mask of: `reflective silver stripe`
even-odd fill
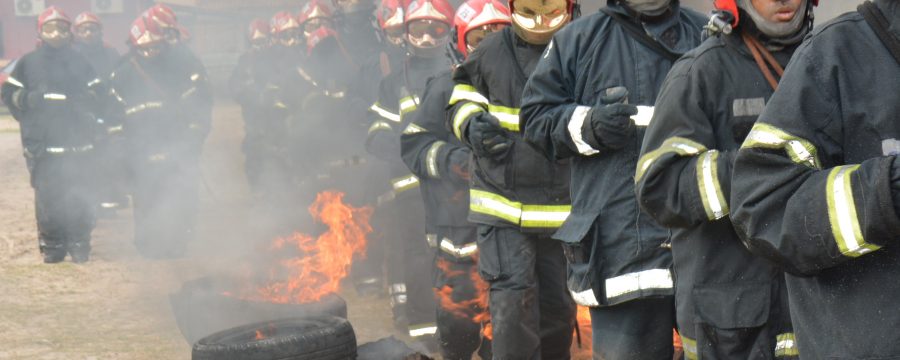
[[[45,93],[42,97],[46,100],[59,100],[59,101],[68,99],[67,98],[67,96],[63,94],[53,93]]]
[[[784,333],[777,335],[776,340],[775,353],[775,357],[795,357],[799,356],[799,351],[796,342],[795,333]]]
[[[389,293],[391,294],[395,294],[406,293],[407,289],[406,284],[404,283],[393,283],[389,288]]]
[[[93,86],[101,83],[101,81],[99,78],[95,78],[95,79],[87,83],[87,87],[93,87]]]
[[[414,175],[409,175],[409,176],[398,178],[391,181],[392,186],[394,191],[398,193],[403,191],[408,190],[414,187],[419,184],[419,179]]]
[[[668,269],[651,269],[622,275],[612,278],[606,279],[605,283],[607,300],[609,299],[641,291],[653,289],[669,289],[673,288],[673,281],[671,273]]]
[[[201,78],[199,77],[201,77],[199,73],[195,73],[190,76],[191,81],[193,81],[195,82]]]
[[[122,125],[116,125],[118,126],[109,127],[107,130],[108,133],[111,134],[120,132],[124,129]]]
[[[113,202],[103,202],[100,204],[101,208],[110,209],[119,207],[119,203]]]
[[[6,82],[13,85],[21,88],[25,88],[24,84],[23,84],[15,78],[11,76],[9,76],[6,80]]]
[[[567,125],[568,131],[572,140],[580,154],[590,156],[600,152],[596,149],[592,148],[584,139],[582,131],[582,128],[587,115],[591,108],[587,106],[577,106],[574,111]]]
[[[413,123],[411,123],[404,129],[403,134],[416,134],[420,133],[427,132],[427,130]]]
[[[639,113],[631,117],[637,126],[645,127],[649,125],[653,117],[654,113],[654,106],[647,106],[639,105],[637,108]]]
[[[445,238],[440,242],[440,247],[444,252],[449,254],[457,258],[462,258],[469,257],[477,253],[477,244],[473,242],[464,245],[460,247],[456,247],[450,239]]]
[[[85,152],[94,149],[94,147],[91,143],[87,145],[74,147],[48,147],[44,149],[48,153],[57,154],[68,153],[72,153]]]
[[[479,93],[473,86],[464,84],[458,84],[454,86],[454,88],[448,105],[454,105],[460,101],[465,100],[481,104],[487,106],[489,102],[486,97]]]
[[[437,234],[426,234],[426,243],[427,243],[429,247],[434,248],[438,247],[438,238]]]
[[[701,155],[698,161],[698,177],[701,179],[698,182],[702,202],[709,219],[714,220],[720,219],[728,215],[729,211],[728,205],[721,190],[718,178],[718,151],[714,150],[710,150]]]
[[[437,141],[432,144],[427,153],[426,158],[426,166],[429,176],[433,178],[440,178],[440,172],[438,166],[438,161],[437,157],[439,153],[440,148],[444,146],[447,143],[443,141]]]
[[[579,305],[591,307],[595,307],[600,306],[599,302],[596,297],[592,288],[583,291],[577,292],[569,290],[574,301]]]
[[[186,99],[197,91],[197,89],[196,87],[192,87],[183,93],[181,97],[182,99]]]
[[[790,134],[774,126],[768,124],[757,122],[752,129],[743,143],[742,148],[748,148],[759,147],[771,149],[776,149],[783,148],[790,158],[796,163],[802,164],[809,167],[818,169],[821,168],[816,149],[814,145],[808,141]]]
[[[433,335],[437,333],[437,327],[433,324],[426,324],[428,325],[410,326],[409,329],[409,337],[418,337],[428,335]]]
[[[126,115],[132,115],[138,112],[140,112],[149,109],[160,108],[164,105],[160,102],[147,102],[128,109],[126,111]]]
[[[838,166],[830,171],[826,184],[826,198],[829,218],[831,226],[832,234],[842,255],[850,257],[858,257],[867,253],[880,249],[880,247],[866,242],[861,230],[851,183],[852,173],[858,169],[859,165]]]
[[[377,102],[370,107],[370,110],[376,113],[383,118],[395,122],[400,122],[401,118],[399,114],[393,113],[386,109],[382,107]]]

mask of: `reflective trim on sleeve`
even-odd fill
[[[455,246],[450,239],[445,238],[441,240],[440,246],[441,250],[450,255],[456,258],[460,259],[473,256],[478,251],[477,244],[474,242],[469,243],[459,247]]]
[[[391,309],[398,305],[402,305],[407,303],[407,289],[405,283],[395,283],[390,285],[388,289],[390,297],[390,303]]]
[[[484,214],[503,219],[514,224],[519,224],[522,213],[522,204],[518,202],[512,201],[502,196],[481,190],[470,189],[470,209],[472,212]]]
[[[403,134],[415,134],[425,132],[427,132],[427,130],[413,123],[411,123],[404,129]]]
[[[23,84],[15,78],[11,76],[9,76],[6,80],[5,82],[18,87],[21,88],[25,88],[24,84]]]
[[[852,174],[858,169],[859,165],[837,166],[829,172],[826,184],[826,196],[830,223],[833,236],[842,255],[854,258],[879,249],[880,247],[866,242],[861,231],[851,184]]]
[[[673,288],[673,281],[671,273],[668,269],[651,269],[622,275],[612,278],[606,279],[605,283],[607,299],[615,298],[620,296],[651,289],[669,289]]]
[[[386,109],[377,102],[376,101],[369,109],[377,114],[383,118],[390,121],[396,122],[400,122],[401,118],[399,114],[396,114]]]
[[[419,179],[414,175],[410,175],[393,179],[391,180],[391,184],[394,192],[398,194],[416,187],[419,186]]]
[[[87,87],[90,88],[101,83],[102,81],[98,78],[96,78],[91,81],[87,83]]]
[[[637,107],[638,113],[630,118],[635,122],[636,126],[645,127],[649,126],[654,114],[655,107],[651,106],[638,105]]]
[[[436,324],[432,323],[426,323],[428,324],[410,325],[409,328],[409,337],[417,337],[429,335],[433,335],[437,333],[437,328]]]
[[[432,144],[427,152],[425,162],[428,174],[430,177],[438,179],[440,178],[440,171],[438,165],[438,156],[440,148],[444,146],[447,143],[443,141],[437,141]]]
[[[595,149],[588,144],[584,139],[582,128],[587,115],[591,108],[587,106],[577,106],[574,111],[567,125],[569,134],[572,140],[580,154],[589,156],[599,153],[599,150]]]
[[[124,127],[121,125],[116,125],[118,126],[113,126],[108,128],[107,131],[110,134],[112,134],[120,132],[124,130]]]
[[[201,77],[202,76],[198,73],[195,73],[190,76],[191,81],[195,82],[199,80]]]
[[[60,101],[68,99],[66,98],[68,97],[64,94],[54,93],[45,93],[42,97],[46,100],[55,100]]]
[[[589,288],[589,289],[577,292],[571,290],[569,291],[573,299],[578,305],[592,307],[596,307],[600,306],[599,302],[595,296],[593,288]]]
[[[454,105],[460,101],[466,100],[486,106],[487,106],[489,102],[485,96],[481,94],[476,90],[474,86],[465,84],[459,84],[455,85],[449,101],[449,105]]]
[[[462,140],[462,131],[461,127],[465,120],[467,119],[475,113],[484,112],[484,109],[480,106],[473,103],[466,103],[458,109],[456,113],[453,118],[452,130],[458,139]]]
[[[126,111],[126,115],[131,115],[148,109],[161,108],[164,106],[161,102],[147,102],[128,109]]]
[[[690,360],[697,360],[699,359],[697,347],[696,340],[687,337],[682,334],[679,334],[681,338],[682,342],[682,346],[684,351],[685,359]]]
[[[697,181],[702,202],[708,219],[713,220],[721,219],[729,214],[729,207],[720,185],[718,175],[718,162],[719,152],[715,150],[711,150],[702,154],[697,160]]]
[[[559,227],[565,222],[571,211],[571,205],[523,205],[521,216],[521,227],[533,227],[550,228]]]
[[[400,114],[402,119],[402,116],[416,110],[419,102],[419,98],[414,96],[408,96],[401,99],[399,103]]]
[[[368,134],[370,134],[376,131],[384,130],[385,131],[392,131],[393,129],[390,123],[389,123],[385,121],[380,120],[376,121],[370,126],[368,130]]]
[[[643,155],[638,162],[635,178],[635,182],[639,182],[645,174],[657,159],[667,153],[675,153],[681,156],[693,156],[701,153],[707,151],[706,147],[699,143],[689,139],[681,137],[671,137],[663,142],[663,144],[657,149]]]
[[[795,357],[799,356],[799,351],[796,342],[795,333],[783,333],[776,336],[775,356],[776,358],[787,357]]]
[[[93,144],[87,144],[87,145],[71,147],[46,147],[45,150],[47,153],[54,154],[75,153],[78,153],[90,151],[94,149]]]
[[[809,141],[790,134],[774,126],[768,124],[757,122],[751,130],[741,148],[751,148],[784,149],[793,162],[817,169],[821,169],[821,164],[817,156],[817,150],[813,144]]]
[[[519,115],[520,109],[490,104],[488,106],[488,111],[499,120],[501,127],[510,131],[519,132],[520,126],[520,122]]]
[[[438,247],[438,235],[429,233],[425,235],[426,241],[426,242],[430,248],[434,248]]]

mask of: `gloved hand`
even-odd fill
[[[27,110],[34,109],[39,107],[43,104],[44,100],[44,92],[38,91],[19,90],[16,95],[16,102],[22,109]]]
[[[470,151],[462,149],[457,149],[450,152],[448,156],[446,173],[450,176],[451,180],[462,183],[468,183],[471,177],[469,169],[469,163]]]
[[[592,108],[588,115],[590,121],[585,121],[582,129],[586,140],[592,147],[616,150],[623,148],[634,135],[635,125],[630,117],[638,113],[637,107],[626,103],[628,94],[627,90],[623,87],[616,87],[607,90],[600,100],[600,104]]]
[[[514,140],[500,125],[498,119],[486,112],[483,112],[472,116],[466,131],[467,138],[472,147],[474,154],[479,157],[485,157],[496,161],[500,161],[506,157],[512,149]]]

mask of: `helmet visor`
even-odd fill
[[[427,19],[415,20],[409,23],[407,27],[408,35],[410,42],[413,46],[424,48],[441,46],[445,44],[448,40],[450,32],[450,26],[444,22]]]
[[[500,31],[508,25],[505,23],[496,23],[494,24],[488,24],[475,28],[469,30],[465,35],[465,40],[467,48],[469,52],[473,51],[484,38],[489,34],[493,32]]]

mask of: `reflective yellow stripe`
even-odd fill
[[[479,93],[475,87],[471,85],[463,84],[458,84],[454,86],[454,88],[448,105],[454,105],[460,101],[466,100],[477,103],[482,105],[487,106],[489,102],[486,97]]]
[[[696,340],[689,338],[680,333],[680,335],[682,342],[685,358],[689,360],[699,360],[699,356],[698,356]]]
[[[481,190],[470,189],[470,211],[499,218],[522,227],[544,228],[561,226],[571,211],[571,205],[532,205],[510,200],[500,195]]]
[[[141,104],[126,110],[126,115],[132,115],[138,112],[143,111],[148,109],[159,108],[160,108],[164,105],[160,102],[150,102],[142,104]]]
[[[461,127],[465,120],[475,113],[484,112],[483,108],[473,103],[467,103],[460,107],[454,116],[453,121],[453,131],[458,139],[462,140],[462,131]]]
[[[821,164],[817,156],[817,150],[813,144],[807,140],[797,137],[786,132],[771,125],[757,122],[753,127],[743,144],[741,148],[752,148],[783,149],[794,162],[800,164],[817,169],[821,169]]]
[[[564,222],[572,210],[570,205],[522,205],[521,224],[522,227],[541,227],[545,228],[560,227]]]
[[[395,122],[400,122],[401,120],[400,115],[392,112],[386,109],[377,102],[376,101],[369,109],[377,114],[383,118]]]
[[[462,258],[469,257],[473,255],[477,252],[477,244],[473,242],[464,245],[459,247],[455,246],[451,240],[445,238],[440,242],[440,247],[442,251],[457,258]]]
[[[516,108],[504,107],[504,106],[489,104],[488,107],[488,111],[499,120],[501,126],[506,129],[514,132],[518,132],[520,128],[519,123],[519,115],[520,109]]]
[[[440,148],[444,146],[447,143],[443,141],[437,141],[432,144],[427,153],[425,162],[428,173],[432,178],[440,178],[440,172],[438,166],[438,161],[437,157],[439,153]]]
[[[368,134],[370,134],[376,131],[384,130],[385,131],[393,131],[392,127],[389,123],[380,120],[373,123],[368,130]]]
[[[795,357],[799,356],[799,351],[797,347],[795,335],[794,333],[784,333],[776,336],[775,357]]]
[[[701,155],[697,160],[696,168],[699,191],[705,211],[709,220],[716,220],[725,217],[729,212],[729,208],[721,188],[718,177],[718,168],[717,164],[719,152],[715,150],[710,150]]]
[[[427,130],[413,123],[411,123],[404,129],[403,134],[415,134],[420,133],[428,131]]]
[[[404,177],[396,178],[391,180],[392,187],[395,193],[401,193],[419,186],[419,179],[414,175],[409,175]]]
[[[830,223],[833,236],[842,255],[854,258],[879,249],[880,247],[866,242],[861,232],[860,226],[851,184],[852,174],[858,169],[859,165],[838,166],[830,171],[826,184],[826,196]]]
[[[681,137],[673,137],[668,139],[657,149],[647,153],[639,159],[635,177],[635,182],[639,182],[646,172],[658,158],[668,153],[675,153],[682,156],[693,156],[706,151],[706,147],[699,143],[689,139]]]
[[[400,113],[401,117],[406,114],[415,110],[419,101],[418,97],[408,96],[401,99],[399,103]]]

